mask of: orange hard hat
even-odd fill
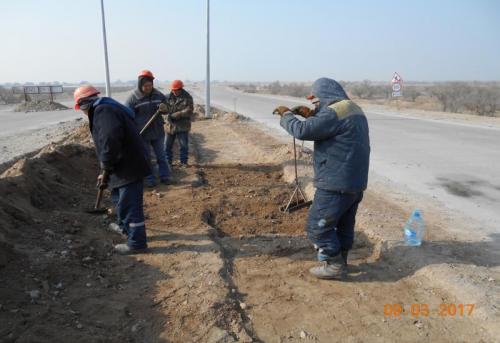
[[[155,79],[153,73],[149,70],[143,70],[139,73],[138,77],[145,77],[150,78],[154,80]]]
[[[183,88],[184,86],[183,82],[180,80],[174,80],[173,82],[172,80],[171,86],[171,90],[178,90]]]
[[[91,85],[85,85],[76,89],[74,93],[74,98],[75,104],[74,109],[79,111],[80,107],[79,102],[83,99],[88,97],[93,96],[100,94],[100,93],[96,88]]]

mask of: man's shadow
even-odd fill
[[[421,246],[416,247],[410,246],[406,246],[402,241],[390,242],[384,242],[381,247],[379,256],[376,260],[355,265],[350,266],[348,281],[363,282],[368,282],[379,281],[386,282],[397,281],[413,274],[426,266],[444,264],[464,264],[485,267],[494,267],[500,265],[500,253],[498,249],[500,241],[500,234],[495,233],[489,236],[490,240],[474,242],[444,241],[424,241]]]
[[[362,232],[358,232],[352,249],[349,254],[348,276],[345,281],[360,282],[372,282],[376,281],[389,282],[398,281],[413,274],[426,266],[444,264],[465,264],[486,267],[494,267],[500,265],[500,253],[498,249],[500,241],[500,234],[491,234],[490,240],[474,242],[440,241],[424,241],[420,247],[405,246],[403,241],[391,241],[380,244],[375,244]],[[184,251],[195,251],[199,253],[216,251],[220,243],[226,251],[226,257],[233,261],[239,257],[266,256],[277,258],[288,258],[295,261],[315,261],[316,254],[311,244],[305,236],[273,235],[262,235],[238,237],[220,235],[216,229],[206,234],[196,235],[167,233],[151,237],[155,241],[168,241],[174,243],[164,247],[156,247],[151,249],[151,253],[169,254]],[[208,240],[207,244],[188,244],[200,240]],[[216,237],[217,243],[211,240]]]

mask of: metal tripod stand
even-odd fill
[[[307,200],[302,190],[298,179],[297,164],[296,141],[295,137],[293,137],[294,162],[295,180],[295,188],[293,192],[286,205],[280,207],[280,211],[290,213],[302,208],[310,206],[312,203],[312,201],[307,201]]]

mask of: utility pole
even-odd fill
[[[107,48],[106,30],[105,23],[104,4],[104,0],[101,0],[101,6],[102,28],[103,39],[104,49],[105,68],[106,84],[106,96],[109,97],[111,96],[110,75],[109,77],[108,53]]]
[[[205,98],[206,96],[205,103],[205,117],[211,117],[210,108],[210,18],[209,20],[210,12],[210,0],[207,0],[206,19],[207,23],[206,34],[207,35],[206,40],[207,45],[206,48],[206,74],[205,91],[206,91]]]

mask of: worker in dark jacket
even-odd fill
[[[311,95],[307,98],[315,105],[314,115],[302,121],[293,116],[300,111],[300,106],[291,110],[284,106],[279,107],[274,111],[282,116],[280,123],[283,128],[298,139],[314,141],[314,182],[316,190],[312,206],[309,213],[306,230],[308,237],[314,245],[318,253],[319,266],[310,269],[311,274],[319,278],[330,279],[343,277],[346,271],[348,251],[353,247],[355,219],[358,206],[363,197],[363,191],[367,188],[370,148],[368,122],[361,108],[349,99],[341,85],[332,79],[321,78],[313,83]]]
[[[188,160],[188,144],[189,132],[191,128],[191,124],[193,113],[193,98],[184,88],[183,82],[180,80],[174,80],[171,84],[171,91],[167,98],[166,103],[168,106],[169,111],[167,117],[165,128],[166,134],[166,143],[165,141],[167,161],[172,165],[173,155],[172,149],[175,140],[177,137],[180,148],[180,160],[181,166],[187,166]]]
[[[108,186],[112,189],[112,194],[116,207],[117,220],[122,231],[128,238],[127,244],[119,244],[114,247],[116,251],[123,254],[142,252],[147,248],[147,243],[143,207],[143,178],[151,172],[149,163],[145,156],[145,146],[133,120],[133,113],[126,107],[110,98],[98,97],[99,91],[92,86],[88,85],[77,88],[74,93],[75,109],[83,111],[89,117],[89,125],[101,169],[101,173],[97,179],[104,189]]]
[[[128,98],[126,101],[126,105],[135,112],[135,121],[140,132],[146,124],[157,111],[160,103],[164,102],[165,97],[161,92],[154,88],[153,83],[154,77],[150,70],[142,70],[138,77],[138,86]],[[163,126],[164,122],[162,116],[158,115],[151,125],[141,134],[148,147],[153,149],[156,159],[160,180],[163,184],[168,184],[169,180],[169,169],[166,162],[164,142],[165,138],[165,134]],[[153,188],[156,184],[156,179],[154,173],[146,177],[146,185]]]

